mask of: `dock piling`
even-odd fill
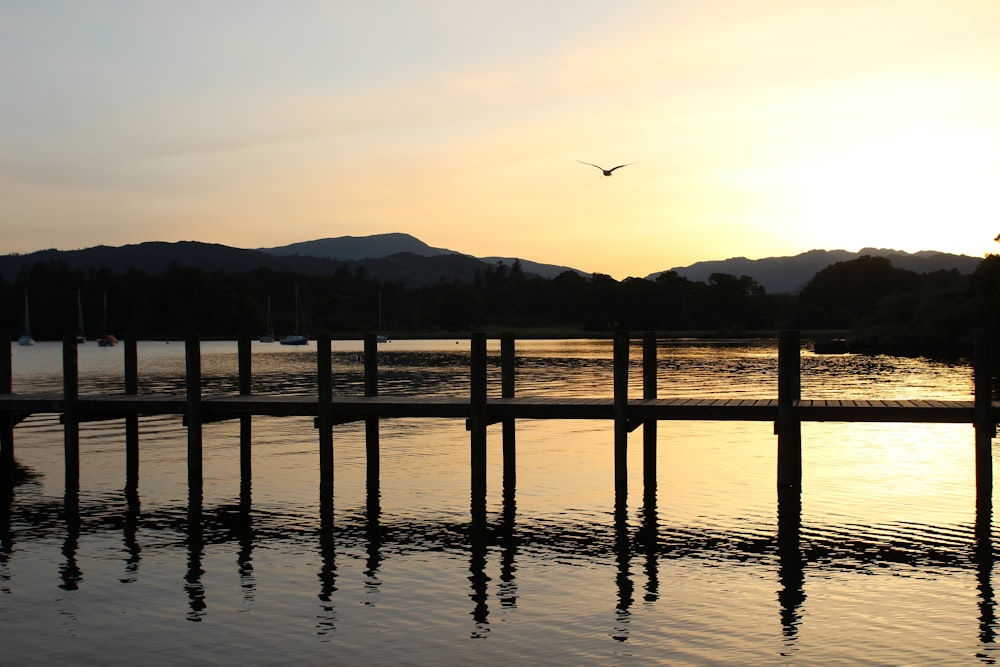
[[[800,488],[802,472],[801,445],[801,422],[794,414],[796,406],[801,398],[800,351],[800,336],[798,331],[786,330],[780,332],[778,350],[778,413],[775,428],[778,439],[777,485],[782,488]]]
[[[976,331],[974,339],[974,361],[975,447],[977,498],[981,502],[989,502],[992,496],[992,440],[996,433],[996,425],[992,413],[992,361],[991,338],[987,330],[981,329]]]
[[[126,437],[126,491],[134,492],[138,489],[139,469],[139,447],[138,414],[129,414],[125,417]],[[124,343],[124,394],[134,396],[138,394],[138,365],[137,340],[135,336],[126,336]]]
[[[365,420],[367,474],[367,484],[369,489],[376,493],[379,486],[380,472],[380,421],[378,417],[370,417]],[[378,336],[374,333],[367,333],[364,338],[363,358],[364,370],[364,396],[369,397],[377,397],[379,392],[378,369]]]
[[[240,396],[250,396],[252,391],[252,365],[251,340],[248,335],[240,335],[237,340],[238,376],[238,390]],[[249,484],[252,479],[252,415],[245,415],[240,417],[240,468],[241,484]]]
[[[473,497],[485,496],[487,475],[487,357],[486,334],[476,333],[471,336],[470,401],[470,414],[469,425],[471,445],[471,475]]]
[[[197,336],[191,335],[186,338],[185,344],[186,386],[186,417],[188,433],[188,473],[189,495],[200,497],[203,481],[203,469],[202,446],[201,371],[200,342]]]
[[[13,488],[15,467],[13,434],[14,422],[14,415],[5,412],[0,418],[0,488]],[[13,390],[12,371],[12,348],[9,343],[5,354],[0,354],[0,394],[11,394]]]
[[[79,391],[78,351],[75,335],[66,335],[63,341],[63,408],[65,487],[67,494],[72,494],[77,492],[79,488],[79,468],[80,464],[79,451],[79,409],[78,405]]]
[[[643,476],[646,495],[655,494],[657,475],[656,463],[657,451],[657,421],[653,419],[646,419],[643,423]],[[657,347],[657,337],[655,332],[646,332],[643,337],[643,398],[649,400],[655,400],[657,396],[658,370]]]
[[[502,419],[503,484],[505,488],[513,488],[516,484],[516,423],[514,418],[509,417]],[[514,398],[515,394],[516,364],[514,334],[509,332],[501,334],[501,398]]]
[[[329,488],[331,494],[334,476],[334,457],[332,428],[333,423],[331,348],[331,338],[327,335],[317,337],[317,372],[318,394],[318,413],[316,421],[316,425],[319,431],[319,449],[321,489]]]
[[[627,465],[627,456],[629,425],[628,414],[628,389],[629,355],[630,338],[628,333],[619,331],[614,334],[613,341],[613,401],[614,423],[614,474],[616,494],[627,493],[628,476]]]

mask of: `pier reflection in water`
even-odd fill
[[[198,622],[212,617],[213,597],[229,598],[216,570],[214,586],[206,583],[206,545],[232,554],[233,584],[251,608],[258,594],[253,565],[256,550],[296,551],[314,543],[319,564],[315,594],[319,601],[315,631],[321,636],[337,634],[339,611],[359,598],[356,591],[345,601],[339,600],[337,558],[364,558],[363,568],[349,586],[361,585],[364,604],[377,605],[382,601],[382,568],[388,559],[447,553],[452,560],[466,553],[468,637],[490,637],[498,610],[518,610],[520,553],[597,569],[600,563],[613,562],[614,595],[606,600],[608,636],[622,643],[634,638],[631,620],[635,605],[677,604],[670,594],[661,595],[662,564],[706,563],[716,568],[756,565],[755,572],[777,571],[775,607],[785,648],[781,652],[794,654],[806,607],[810,577],[824,578],[829,570],[871,575],[883,568],[898,568],[895,574],[917,578],[953,577],[973,568],[978,587],[978,618],[970,611],[965,618],[977,627],[984,660],[993,660],[996,616],[992,582],[993,557],[988,524],[972,527],[962,536],[938,526],[908,525],[887,535],[886,527],[853,526],[849,540],[816,525],[808,537],[801,536],[801,505],[793,494],[780,499],[776,533],[731,531],[692,526],[659,526],[655,499],[647,496],[636,525],[629,518],[625,498],[618,497],[610,527],[602,522],[566,523],[516,518],[515,494],[507,494],[499,517],[487,517],[482,508],[470,507],[470,521],[406,518],[383,524],[376,506],[343,509],[335,521],[331,505],[322,509],[319,527],[298,528],[307,517],[267,511],[257,527],[241,504],[203,508],[196,494],[183,506],[140,513],[137,503],[116,495],[92,496],[80,502],[68,495],[61,507],[56,503],[20,506],[15,513],[18,528],[6,531],[3,546],[6,591],[16,603],[19,565],[12,568],[8,560],[17,553],[17,535],[26,542],[61,541],[57,587],[72,593],[88,583],[99,588],[111,585],[89,576],[79,554],[81,539],[110,545],[114,533],[120,533],[121,583],[137,583],[148,573],[140,572],[141,554],[154,550],[170,552],[181,542],[186,553],[185,571],[177,589],[186,598],[185,620]],[[570,605],[575,597],[572,589],[563,591]],[[145,547],[136,536],[144,534],[151,544]],[[440,574],[438,567],[428,568],[428,574]],[[498,570],[497,583],[489,573]],[[161,571],[148,575],[159,580]]]
[[[253,475],[242,475],[239,423],[205,425],[205,482],[202,491],[186,494],[185,430],[168,419],[141,419],[142,470],[138,488],[122,492],[124,435],[110,423],[84,426],[80,491],[64,495],[60,475],[61,428],[49,419],[19,425],[19,460],[34,473],[5,498],[0,518],[0,613],[12,655],[45,660],[115,654],[122,664],[145,657],[162,664],[197,661],[218,651],[249,664],[269,664],[293,654],[301,661],[383,664],[503,664],[510,660],[548,664],[733,664],[772,664],[784,655],[797,664],[823,664],[833,658],[854,664],[992,662],[996,659],[991,498],[976,502],[969,428],[891,426],[809,425],[803,438],[805,469],[802,493],[778,493],[774,484],[774,441],[768,425],[660,424],[657,480],[649,485],[634,477],[625,492],[614,493],[610,431],[605,423],[518,423],[518,479],[503,479],[499,436],[491,430],[487,492],[468,495],[468,437],[461,425],[401,420],[381,423],[381,476],[365,471],[365,424],[335,429],[336,488],[320,488],[312,420],[253,419]],[[702,378],[700,387],[721,393],[737,367],[770,383],[773,374],[766,348],[725,346],[660,353],[664,364]],[[608,365],[586,345],[551,358],[561,390],[596,391]],[[964,398],[969,390],[960,370],[927,364],[933,390]],[[462,364],[435,350],[435,383],[457,386]],[[880,359],[885,374],[912,384],[926,382],[911,363]],[[827,382],[804,392],[833,391],[825,360],[804,357]],[[633,437],[630,470],[641,470],[642,449]],[[714,355],[720,377],[707,384],[708,355]],[[550,348],[527,361],[540,373]],[[405,366],[421,368],[418,354],[405,351]],[[405,376],[386,353],[382,367]],[[542,392],[544,381],[521,379]]]

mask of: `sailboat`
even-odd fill
[[[34,345],[34,341],[31,335],[30,328],[30,322],[27,289],[25,292],[25,304],[24,327],[24,331],[18,340],[19,345],[26,346]]]
[[[378,292],[378,306],[379,328],[379,332],[376,336],[376,342],[381,343],[385,343],[390,341],[389,337],[383,333],[382,304],[381,289]]]
[[[81,299],[80,291],[78,288],[78,327],[76,333],[76,340],[78,344],[82,344],[86,342]]]
[[[267,296],[267,325],[266,330],[267,332],[259,337],[259,342],[264,343],[273,343],[274,341],[272,316],[270,295]]]
[[[295,288],[295,323],[294,334],[282,337],[279,342],[283,345],[306,345],[308,342],[308,337],[298,334],[299,320],[299,306],[298,287],[296,283]]]
[[[97,339],[98,345],[101,347],[108,347],[117,346],[119,341],[115,336],[107,332],[107,295],[105,291],[104,298],[104,313],[103,326],[105,333]]]

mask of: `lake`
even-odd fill
[[[473,521],[470,509],[469,435],[462,420],[382,420],[379,486],[367,488],[364,423],[334,426],[335,478],[332,508],[320,502],[318,440],[311,418],[253,418],[253,478],[240,483],[239,422],[205,424],[202,498],[187,495],[186,431],[178,417],[141,418],[139,492],[125,493],[125,440],[122,420],[82,424],[80,493],[64,496],[62,427],[55,416],[34,416],[15,428],[15,455],[28,474],[0,508],[0,626],[5,636],[1,664],[142,664],[530,665],[807,665],[994,664],[997,658],[992,519],[977,515],[972,425],[804,423],[801,512],[778,504],[775,437],[771,423],[660,422],[655,485],[642,479],[642,428],[630,435],[628,495],[615,496],[611,421],[517,421],[517,487],[503,489],[500,425],[489,427],[486,521]],[[881,356],[814,355],[803,346],[802,398],[973,398],[972,371],[967,366]],[[777,397],[777,341],[660,341],[658,396]],[[611,340],[518,341],[518,395],[612,396]],[[380,394],[468,395],[468,339],[380,343]],[[316,347],[291,348],[254,342],[254,393],[315,394]],[[139,342],[140,392],[184,391],[184,343]],[[12,348],[15,392],[61,389],[61,346],[55,342]],[[92,341],[79,348],[81,392],[123,391],[123,348],[98,348]],[[201,344],[205,393],[237,390],[236,342],[206,342]],[[361,341],[334,341],[335,393],[362,394]],[[499,341],[489,341],[491,394],[499,394]],[[639,341],[633,343],[631,395],[641,395]]]

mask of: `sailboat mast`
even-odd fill
[[[82,301],[81,292],[78,288],[77,292],[78,300],[78,327],[77,334],[78,342],[82,342],[86,340],[83,314],[82,307]]]
[[[24,326],[24,330],[18,341],[20,345],[29,346],[34,344],[30,331],[30,321],[28,301],[28,292],[26,288],[25,293],[25,305]]]

